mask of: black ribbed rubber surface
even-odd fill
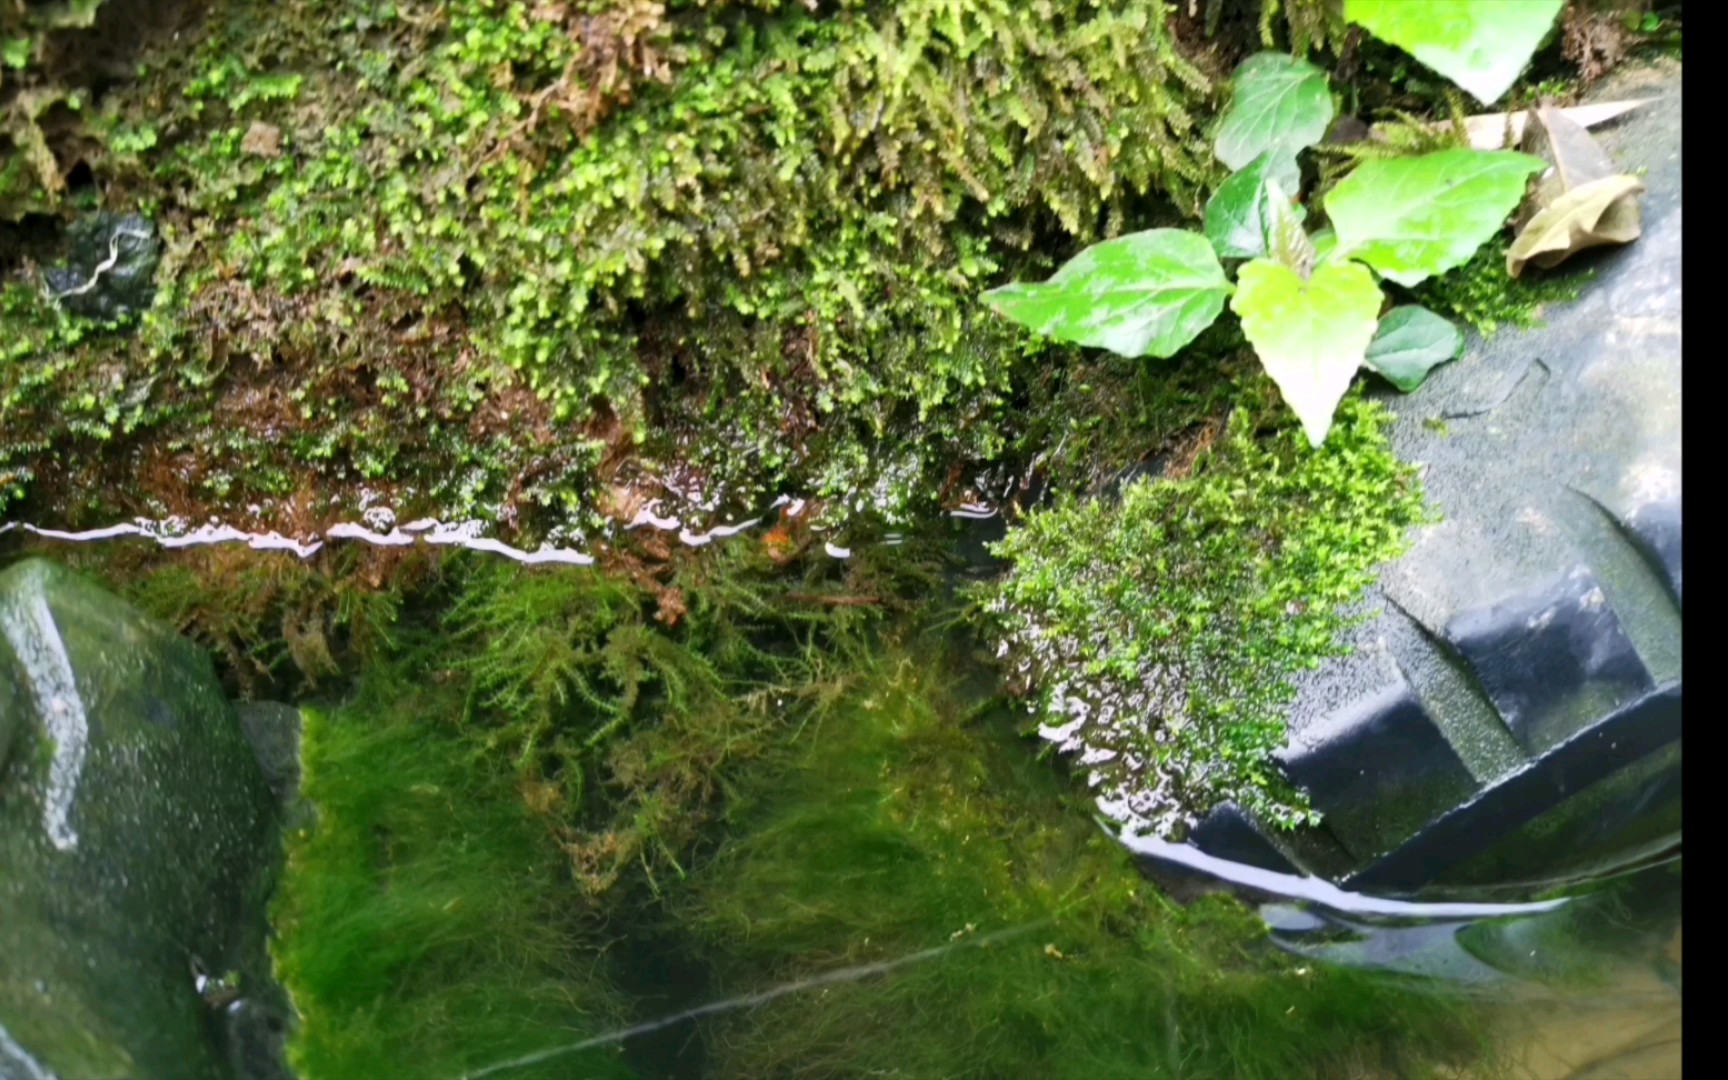
[[[1463,360],[1440,369],[1416,395],[1386,398],[1399,415],[1392,437],[1402,458],[1422,465],[1428,496],[1445,517],[1417,532],[1411,552],[1384,570],[1350,656],[1317,672],[1302,685],[1283,762],[1326,818],[1318,829],[1273,834],[1228,805],[1217,809],[1191,837],[1203,851],[1275,869],[1305,871],[1380,894],[1549,886],[1658,856],[1679,846],[1681,638],[1680,80],[1674,64],[1620,72],[1595,98],[1657,98],[1597,136],[1624,170],[1645,169],[1644,236],[1627,247],[1587,256],[1597,273],[1578,301],[1547,313],[1547,326],[1472,341]]]

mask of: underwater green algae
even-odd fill
[[[291,1063],[306,1080],[396,1076],[444,1077],[616,1023],[625,1004],[604,977],[593,932],[576,918],[566,862],[544,820],[530,813],[513,775],[460,728],[462,694],[411,668],[373,667],[354,701],[332,709],[305,709],[303,796],[314,815],[290,835],[287,873],[274,909],[276,967],[301,1016],[290,1042]],[[543,1070],[520,1070],[518,1076],[630,1076],[613,1051],[598,1051]]]
[[[1027,750],[981,668],[950,643],[918,638],[887,645],[860,669],[848,695],[742,784],[723,844],[671,902],[665,931],[711,963],[723,994],[745,995],[853,965],[887,962],[953,943],[953,951],[855,981],[827,983],[713,1022],[704,1032],[709,1074],[716,1077],[945,1077],[1422,1076],[1442,1062],[1478,1061],[1483,1050],[1469,1010],[1420,985],[1309,967],[1270,951],[1257,918],[1232,900],[1214,896],[1180,908],[1140,877],[1116,841],[1092,825],[1065,780]]]

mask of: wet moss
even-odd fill
[[[306,1080],[368,1076],[450,1076],[616,1023],[624,1006],[601,972],[599,942],[571,913],[573,888],[554,836],[523,802],[515,777],[456,723],[463,713],[461,689],[440,685],[409,662],[370,668],[355,701],[333,709],[304,709],[303,795],[316,816],[289,838],[288,867],[274,909],[276,967],[300,1014],[290,1042],[290,1061]],[[629,1076],[615,1052],[598,1051],[551,1068],[518,1070],[519,1076],[567,1076],[572,1066],[589,1076]]]
[[[1288,826],[1314,819],[1304,797],[1285,783],[1272,756],[1285,742],[1283,708],[1294,695],[1292,677],[1335,653],[1347,606],[1359,598],[1379,563],[1401,552],[1406,528],[1424,517],[1414,472],[1394,457],[1384,434],[1385,410],[1354,393],[1343,402],[1326,446],[1311,452],[1285,416],[1273,411],[1262,379],[1241,384],[1242,403],[1172,475],[1128,483],[1117,500],[1065,498],[1027,515],[997,548],[1013,564],[1003,580],[981,588],[980,599],[996,626],[1007,668],[1033,695],[1037,717],[1066,748],[1093,751],[1104,796],[1125,820],[1174,836],[1225,798]]]
[[[1266,949],[1258,919],[1231,900],[1215,896],[1181,909],[1140,879],[1120,845],[1091,825],[1059,774],[1043,765],[1013,733],[1013,711],[991,697],[989,670],[949,643],[918,636],[885,646],[860,670],[849,692],[781,755],[742,780],[729,834],[713,860],[695,873],[671,904],[672,923],[713,966],[723,993],[748,999],[814,977],[819,983],[713,1022],[704,1032],[711,1075],[719,1077],[1023,1077],[1423,1075],[1440,1060],[1462,1061],[1481,1051],[1468,1011],[1420,986],[1310,967]],[[827,978],[840,968],[886,964],[849,980]],[[951,950],[896,966],[896,962],[946,945]]]
[[[1512,278],[1506,269],[1506,253],[1511,237],[1501,233],[1484,245],[1468,262],[1454,271],[1432,279],[1412,290],[1413,298],[1438,313],[1468,325],[1486,337],[1504,326],[1525,329],[1541,325],[1545,305],[1574,301],[1595,271],[1586,267],[1572,266],[1554,271],[1531,271],[1519,278]]]
[[[1210,86],[1178,50],[1156,0],[1042,6],[848,3],[821,15],[795,3],[534,5],[465,0],[424,16],[353,0],[339,5],[219,6],[182,44],[151,53],[146,77],[108,93],[101,109],[117,131],[153,130],[100,162],[114,199],[129,199],[158,218],[171,250],[158,303],[131,340],[88,343],[17,285],[9,295],[22,331],[0,376],[8,411],[41,442],[2,448],[13,483],[91,490],[57,471],[42,448],[129,438],[148,448],[120,469],[160,502],[278,505],[306,487],[352,497],[363,483],[423,509],[513,521],[524,515],[592,531],[604,524],[598,482],[695,465],[701,488],[746,497],[781,486],[831,498],[863,491],[890,513],[928,500],[955,464],[991,460],[1009,446],[999,427],[1047,366],[1068,363],[1073,351],[1027,347],[974,299],[1002,271],[1033,273],[1086,240],[1156,214],[1192,210],[1214,169],[1193,110]],[[225,417],[276,437],[220,436],[232,459],[218,466],[203,443]],[[94,392],[105,408],[60,419],[57,403]]]

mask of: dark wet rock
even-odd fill
[[[253,749],[266,782],[282,803],[290,804],[297,795],[300,777],[300,744],[301,718],[299,710],[292,706],[276,702],[239,702],[235,708],[243,730]]]
[[[138,215],[123,215],[101,212],[79,220],[69,228],[68,264],[45,270],[44,281],[50,294],[70,313],[110,322],[144,312],[154,300],[154,275],[161,256],[161,242],[152,223]]]
[[[285,1013],[270,980],[264,941],[263,904],[277,859],[276,802],[235,712],[223,696],[207,654],[77,574],[35,559],[0,573],[0,1074],[6,1077],[137,1077],[214,1078],[282,1075],[270,1033]],[[258,1046],[235,1046],[235,1038],[250,1033]]]

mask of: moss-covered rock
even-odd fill
[[[1178,49],[1159,0],[843,4],[815,13],[802,4],[527,4],[469,0],[425,12],[353,0],[340,5],[220,5],[186,41],[149,52],[145,76],[108,93],[99,111],[107,128],[131,134],[102,159],[109,200],[150,211],[167,241],[161,295],[134,343],[120,343],[59,311],[26,279],[7,286],[0,397],[10,441],[0,452],[13,489],[42,484],[93,512],[249,504],[274,526],[308,493],[357,500],[362,483],[407,508],[595,529],[610,509],[598,481],[641,488],[652,474],[699,502],[786,487],[896,512],[932,502],[954,466],[999,458],[1024,428],[1011,414],[1073,351],[1029,348],[973,301],[980,286],[1005,268],[1046,265],[1076,243],[1196,202],[1213,165],[1193,111],[1210,86]],[[133,448],[96,468],[45,451],[116,440]],[[125,493],[99,507],[92,492]]]
[[[277,857],[275,802],[205,653],[86,580],[47,562],[27,561],[0,574],[0,956],[0,1074],[93,1077],[272,1077],[269,1020],[285,1020],[271,991],[261,909]]]
[[[1099,796],[1114,817],[1165,836],[1179,834],[1219,802],[1230,798],[1271,820],[1293,825],[1312,818],[1303,795],[1286,784],[1272,756],[1285,744],[1284,707],[1295,697],[1292,676],[1334,654],[1349,604],[1359,597],[1377,565],[1402,551],[1405,529],[1424,515],[1413,470],[1397,461],[1383,433],[1384,408],[1353,395],[1342,403],[1326,446],[1312,452],[1282,417],[1260,432],[1269,411],[1250,399],[1212,432],[1214,439],[1173,475],[1129,483],[1117,499],[1065,500],[1031,514],[998,548],[1013,564],[1006,578],[983,591],[1010,669],[1032,689],[1043,735],[1080,757],[1100,782]]]

